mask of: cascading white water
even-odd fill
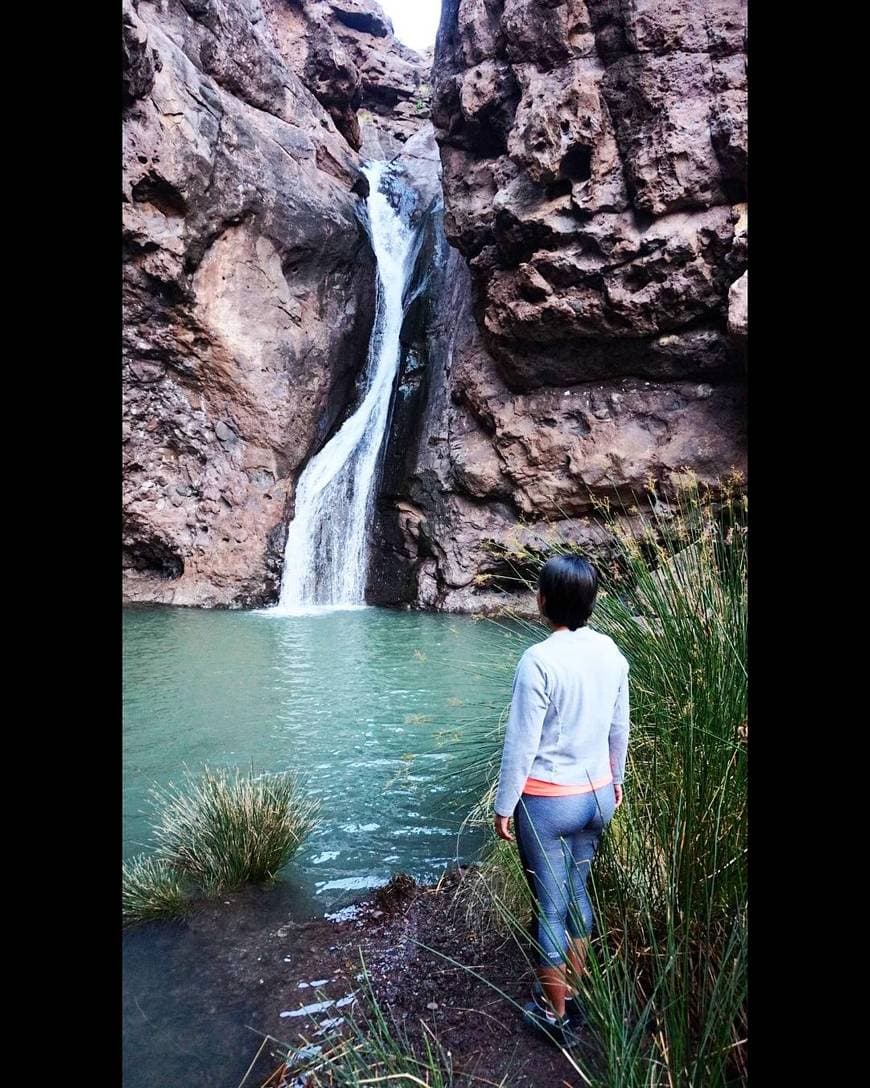
[[[371,188],[367,202],[378,281],[376,310],[369,348],[361,403],[318,454],[311,459],[300,477],[296,493],[295,516],[289,526],[278,611],[288,611],[315,606],[363,606],[368,557],[367,532],[374,501],[378,460],[387,427],[392,390],[399,362],[403,294],[410,270],[414,233],[382,189],[391,181],[384,162],[377,162],[363,168]]]

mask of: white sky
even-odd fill
[[[396,36],[407,45],[420,51],[434,45],[440,14],[441,0],[379,0],[381,6],[391,19]]]

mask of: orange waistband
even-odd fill
[[[607,776],[599,780],[580,785],[563,785],[529,777],[526,781],[522,793],[533,796],[564,796],[581,794],[594,791],[612,782],[612,775],[608,774]]]

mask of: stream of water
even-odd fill
[[[307,464],[297,485],[294,517],[290,523],[285,551],[284,573],[277,611],[286,612],[312,606],[363,606],[368,562],[368,533],[376,490],[380,454],[389,420],[389,406],[399,361],[404,295],[413,260],[415,232],[407,223],[414,197],[403,181],[382,162],[374,162],[363,169],[371,186],[367,202],[372,243],[377,263],[377,301],[360,404],[327,443]]]

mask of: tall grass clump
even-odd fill
[[[631,663],[632,729],[624,804],[612,822],[593,870],[594,893],[598,903],[599,937],[593,942],[587,976],[582,982],[586,1011],[601,1053],[586,1073],[595,1088],[715,1088],[746,1083],[747,827],[747,551],[746,496],[736,476],[709,490],[688,475],[675,498],[665,501],[651,489],[641,510],[603,513],[618,542],[618,556],[605,575],[590,625],[612,637]],[[531,904],[514,852],[497,843],[483,866],[475,910],[484,891],[496,922],[523,932]],[[491,789],[474,816],[481,822],[491,820]],[[548,554],[567,554],[577,550],[567,541],[556,542]],[[548,557],[524,555],[527,572]]]
[[[178,917],[189,908],[194,898],[215,896],[250,883],[270,883],[296,852],[315,825],[318,802],[303,797],[298,779],[288,772],[242,774],[238,769],[205,769],[196,776],[187,770],[183,786],[153,787],[150,792],[155,814],[150,831],[156,847],[153,857],[140,856],[122,867],[122,913],[125,924]]]
[[[149,920],[177,918],[184,915],[189,908],[190,902],[187,892],[179,875],[164,859],[140,856],[122,865],[122,919],[125,926]]]
[[[296,777],[288,773],[243,774],[237,769],[205,769],[197,776],[187,773],[185,786],[154,787],[151,793],[159,812],[153,831],[159,856],[195,883],[207,895],[216,895],[252,883],[270,882],[291,858],[314,827],[318,803],[301,797]]]

